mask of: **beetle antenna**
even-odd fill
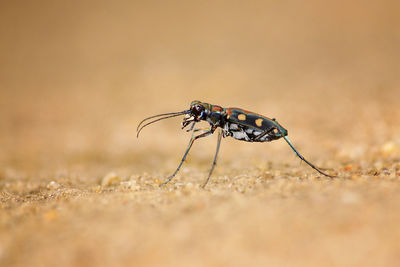
[[[139,123],[137,127],[137,131],[138,131],[142,123],[146,121],[147,120],[157,117],[171,115],[186,114],[190,112],[189,110],[185,110],[187,111],[177,112],[168,113],[160,114],[148,117],[144,119]]]
[[[170,118],[179,116],[184,115],[190,112],[190,111],[186,110],[188,111],[177,112],[173,113],[168,113],[156,115],[149,117],[145,119],[140,122],[137,128],[137,136],[138,138],[139,134],[143,128],[151,124],[161,120]],[[159,117],[161,116],[165,116],[160,118],[159,118],[149,122],[143,125],[141,124],[145,121],[152,118]]]
[[[300,154],[299,154],[290,141],[287,136],[282,136],[299,158],[305,162],[311,167],[317,171],[321,174],[328,177],[333,178],[337,176],[335,176],[329,175],[323,172],[322,171],[307,160]]]

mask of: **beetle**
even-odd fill
[[[288,132],[284,127],[279,124],[275,118],[271,119],[259,114],[239,108],[225,108],[196,100],[191,102],[189,109],[179,112],[167,113],[156,115],[146,118],[140,122],[137,128],[137,138],[143,128],[158,121],[178,116],[185,115],[182,124],[182,129],[188,127],[187,132],[193,131],[192,136],[180,163],[174,173],[165,180],[160,186],[165,185],[173,179],[179,171],[187,156],[193,144],[197,139],[206,137],[212,135],[219,127],[217,143],[217,146],[212,165],[208,175],[202,186],[204,188],[209,180],[215,167],[222,137],[232,137],[238,140],[249,142],[268,142],[282,138],[284,139],[299,158],[322,175],[332,178],[335,177],[327,174],[304,158],[294,147],[287,136]],[[210,129],[195,129],[195,124],[201,121],[206,121],[210,124]],[[196,135],[194,134],[198,132],[202,132]]]

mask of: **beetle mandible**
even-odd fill
[[[178,116],[185,115],[182,124],[182,129],[189,127],[187,132],[192,131],[193,133],[182,159],[174,173],[163,182],[160,186],[164,185],[171,181],[179,171],[187,156],[195,140],[212,135],[219,127],[217,143],[217,146],[212,166],[206,179],[202,187],[205,187],[209,180],[215,167],[222,137],[226,137],[230,136],[238,140],[249,142],[268,142],[282,138],[285,140],[298,157],[322,175],[333,178],[334,176],[326,174],[307,160],[296,150],[287,136],[289,132],[277,122],[275,118],[271,119],[256,113],[239,108],[224,108],[220,106],[207,103],[195,100],[191,102],[189,109],[181,112],[166,113],[153,116],[146,118],[140,122],[137,128],[137,138],[143,128],[151,124],[161,120]],[[206,121],[210,124],[210,128],[206,130],[194,128],[196,123],[202,121]],[[155,119],[149,122],[143,123],[151,119]],[[194,134],[198,132],[202,132],[197,135]]]

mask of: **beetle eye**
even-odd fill
[[[194,105],[191,110],[191,111],[194,115],[199,116],[202,112],[204,108],[202,107],[204,106],[198,105]]]

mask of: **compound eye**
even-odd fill
[[[197,116],[199,116],[203,110],[203,107],[200,105],[195,105],[194,107],[193,105],[192,112],[193,114]]]

